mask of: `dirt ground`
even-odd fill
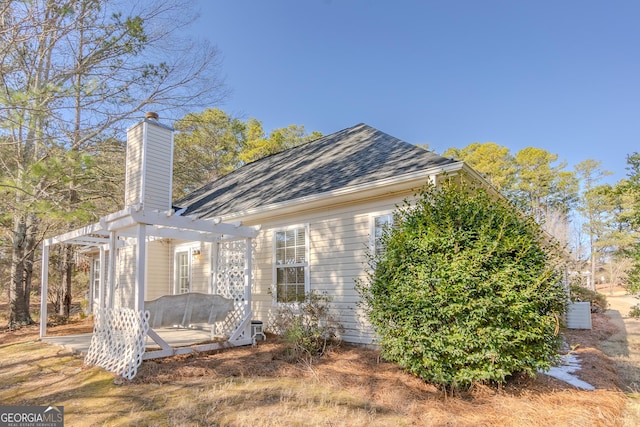
[[[613,362],[621,381],[622,390],[629,396],[625,417],[625,426],[640,426],[640,319],[634,318],[628,316],[631,307],[640,303],[640,299],[627,295],[622,292],[617,292],[613,296],[609,295],[607,299],[610,309],[605,313],[616,328],[616,332],[600,342],[598,346]]]
[[[596,387],[596,391],[584,391],[545,375],[534,378],[514,378],[503,387],[478,386],[469,391],[450,396],[381,360],[377,351],[346,345],[336,348],[312,365],[288,361],[284,344],[272,335],[255,347],[233,348],[211,353],[202,353],[143,362],[135,379],[128,383],[99,368],[83,366],[82,359],[59,348],[39,342],[36,325],[14,331],[0,330],[0,401],[4,405],[64,405],[66,425],[195,425],[278,426],[282,425],[355,426],[415,425],[434,426],[633,426],[640,425],[638,386],[640,382],[640,321],[626,317],[630,304],[637,301],[621,296],[612,296],[607,314],[593,314],[593,331],[565,331],[567,345],[582,359],[582,368],[576,376]],[[91,319],[78,320],[68,325],[53,326],[47,330],[50,335],[85,332],[91,330]]]

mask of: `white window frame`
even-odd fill
[[[200,243],[189,243],[175,246],[173,253],[174,271],[173,275],[172,294],[176,295],[181,293],[179,287],[179,265],[178,254],[186,252],[187,254],[188,283],[188,289],[185,293],[192,292],[193,278],[193,266],[194,250],[200,250]]]
[[[297,304],[297,301],[291,302],[282,302],[278,300],[277,289],[278,285],[277,274],[279,268],[296,267],[304,267],[304,289],[305,297],[310,291],[310,269],[309,265],[310,247],[309,224],[298,224],[285,227],[282,227],[273,229],[272,238],[272,249],[273,253],[272,260],[272,274],[273,282],[272,291],[274,304]],[[278,265],[277,254],[277,233],[280,233],[297,229],[304,229],[305,235],[305,262],[301,263],[295,263]]]
[[[91,285],[91,297],[92,303],[97,303],[99,298],[99,291],[102,279],[100,276],[101,272],[100,257],[92,258]]]
[[[378,241],[379,237],[377,232],[376,221],[378,218],[387,217],[390,224],[393,225],[393,213],[392,209],[387,211],[383,211],[371,213],[369,216],[370,226],[370,242],[369,240],[370,253],[375,256],[378,254]]]

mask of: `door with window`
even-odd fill
[[[177,294],[188,293],[191,289],[191,248],[182,248],[175,251],[175,278],[174,293]]]

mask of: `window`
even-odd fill
[[[391,225],[393,221],[393,217],[391,213],[387,213],[383,214],[376,214],[371,217],[371,250],[373,255],[377,257],[379,255],[384,251],[381,240],[385,228]]]
[[[99,297],[100,277],[101,272],[100,265],[100,259],[96,257],[93,261],[93,267],[92,290],[92,298],[97,301]]]
[[[276,288],[276,301],[284,303],[304,301],[307,289],[308,263],[308,250],[307,227],[297,227],[279,231],[275,231],[275,260],[274,264]]]

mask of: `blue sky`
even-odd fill
[[[463,147],[474,142],[493,142],[508,147],[513,154],[525,147],[540,147],[558,155],[571,166],[588,158],[602,161],[603,167],[615,173],[607,181],[614,182],[626,177],[626,156],[640,148],[640,1],[533,1],[273,0],[201,0],[196,3],[201,15],[192,30],[195,36],[214,43],[223,54],[222,73],[232,94],[220,108],[244,119],[251,117],[261,120],[266,131],[291,124],[304,125],[308,131],[319,130],[325,135],[363,122],[411,143],[428,143],[438,154],[450,147]]]

